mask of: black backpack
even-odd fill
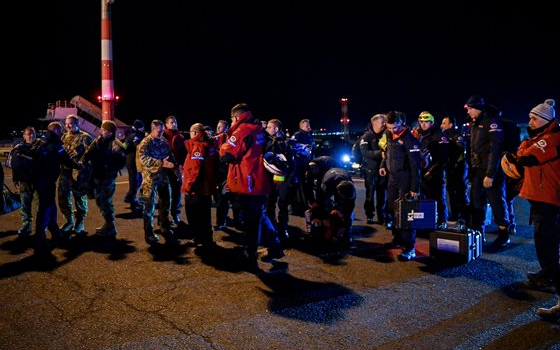
[[[18,144],[9,154],[7,162],[7,166],[11,167],[13,172],[14,181],[30,182],[34,181],[38,170],[38,164],[37,159],[38,155],[37,151],[44,142],[45,141],[39,140],[34,143],[30,146],[25,144]]]

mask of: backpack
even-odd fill
[[[31,182],[34,180],[38,170],[38,150],[44,142],[40,140],[39,142],[34,142],[31,146],[24,144],[18,144],[10,153],[6,162],[7,166],[12,168],[14,181]]]

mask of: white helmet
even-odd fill
[[[263,162],[266,169],[271,173],[275,175],[285,176],[289,169],[289,165],[286,158],[284,154],[275,154],[272,152],[267,152],[263,158]]]

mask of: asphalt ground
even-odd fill
[[[214,232],[217,248],[211,253],[199,252],[190,242],[192,235],[186,223],[179,228],[179,243],[151,247],[143,241],[142,218],[122,201],[128,186],[125,174],[119,177],[115,198],[118,233],[117,242],[105,242],[94,233],[103,222],[94,200],[89,201],[90,208],[86,223],[87,237],[77,238],[53,249],[51,259],[37,260],[28,244],[15,240],[20,221],[20,211],[0,216],[0,349],[560,349],[560,324],[541,321],[534,311],[539,307],[555,305],[558,297],[548,292],[531,290],[523,284],[526,272],[538,270],[532,237],[532,227],[528,225],[528,205],[522,198],[515,201],[518,229],[511,246],[500,252],[486,253],[468,264],[456,265],[430,258],[427,236],[418,237],[416,261],[397,262],[398,250],[383,247],[391,240],[390,232],[380,225],[367,225],[363,211],[363,183],[357,178],[358,195],[354,226],[354,242],[348,250],[314,244],[301,238],[305,223],[302,217],[290,216],[290,230],[294,238],[284,258],[270,263],[260,262],[261,274],[244,272],[242,254],[243,233],[233,228]],[[5,168],[8,186],[11,182],[10,170]],[[489,233],[488,240],[494,240],[495,234]]]

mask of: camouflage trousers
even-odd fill
[[[144,231],[149,234],[154,232],[154,227],[153,221],[155,210],[157,204],[159,223],[161,227],[168,228],[171,223],[169,218],[171,207],[171,190],[169,180],[166,175],[159,175],[155,177],[144,176],[144,180],[142,183],[140,190],[139,202],[143,205],[143,213]]]
[[[37,209],[38,203],[38,196],[34,186],[32,183],[24,182],[19,182],[19,193],[22,201],[21,212],[22,224],[32,226],[33,220],[33,205]]]
[[[80,195],[73,190],[73,179],[71,169],[62,171],[58,180],[58,204],[61,212],[68,222],[83,221],[85,220],[88,210],[88,204],[87,195]],[[73,198],[76,209],[76,220],[74,220],[74,215]]]
[[[114,204],[113,199],[116,188],[116,179],[106,179],[104,180],[94,179],[94,191],[96,203],[103,217],[107,223],[114,222],[115,218],[114,209]]]

